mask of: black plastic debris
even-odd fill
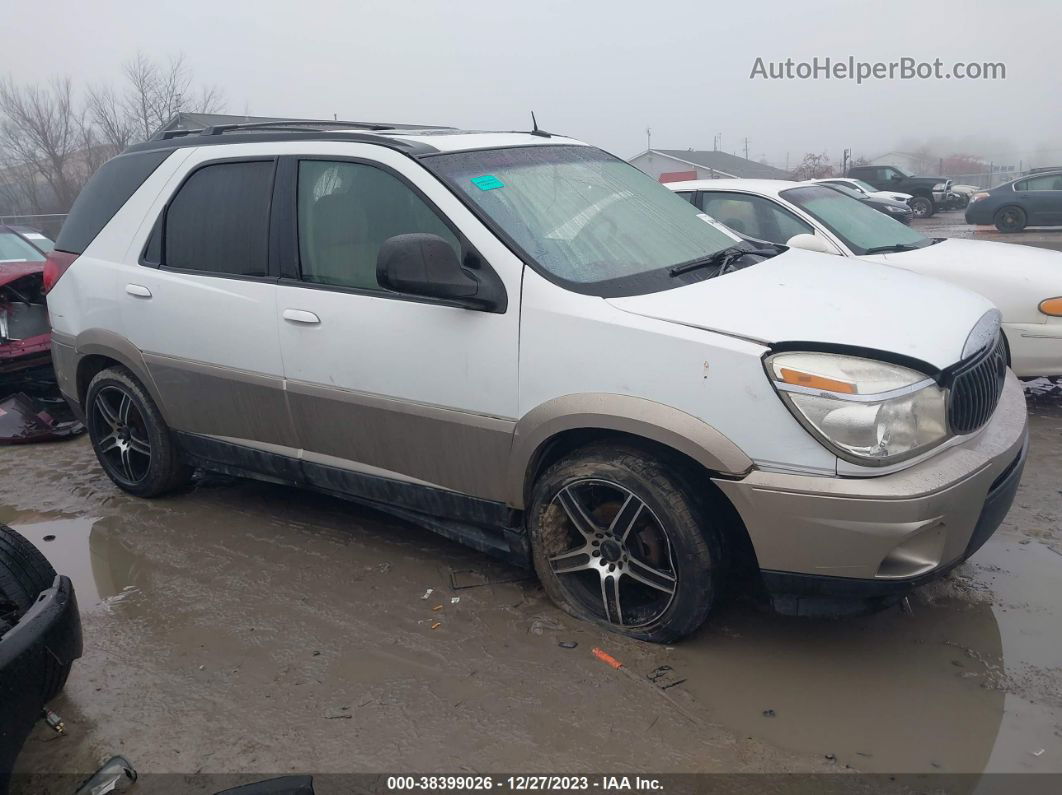
[[[84,431],[83,423],[73,418],[63,418],[65,405],[32,397],[22,391],[0,399],[0,444],[18,444],[49,440],[63,439],[78,435]]]

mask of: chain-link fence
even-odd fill
[[[54,241],[57,236],[60,228],[67,214],[51,214],[0,215],[0,224],[18,227],[28,227],[38,231]]]

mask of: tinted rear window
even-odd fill
[[[110,160],[101,167],[84,187],[75,201],[55,243],[55,249],[76,254],[82,253],[117,212],[155,169],[172,153],[172,149],[117,156]]]
[[[172,200],[166,212],[163,236],[163,266],[212,273],[251,276],[266,276],[268,261],[268,228],[274,168],[274,161],[221,163],[205,166],[191,175]]]

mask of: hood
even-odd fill
[[[952,238],[914,251],[893,253],[867,258],[944,280],[953,281],[988,297],[1000,308],[1005,322],[1041,323],[1047,320],[1036,308],[1042,300],[1062,295],[1062,252],[1018,244]]]
[[[0,287],[30,274],[43,274],[43,263],[39,262],[5,262],[0,264]]]
[[[912,197],[912,195],[906,193],[890,191],[876,191],[870,195],[880,198],[886,198],[906,204]]]
[[[864,347],[913,357],[941,369],[960,361],[966,340],[977,321],[993,307],[986,298],[940,281],[871,262],[855,268],[849,259],[790,248],[780,255],[732,273],[679,288],[646,295],[607,299],[609,303],[623,311],[769,344],[789,342],[807,342]]]

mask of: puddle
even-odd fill
[[[870,772],[968,772],[1053,771],[1062,769],[1061,697],[1056,688],[1062,657],[1058,634],[1062,624],[1062,557],[1040,543],[1021,544],[993,540],[959,572],[959,579],[913,595],[913,614],[907,616],[898,609],[860,619],[811,621],[774,616],[740,605],[718,612],[709,627],[668,654],[667,660],[708,718],[746,736],[760,738],[786,750],[836,756],[838,764]],[[974,601],[947,592],[954,588],[972,590]]]
[[[0,511],[0,521],[12,527],[33,543],[48,559],[56,571],[69,577],[73,583],[80,610],[84,612],[96,609],[108,609],[119,603],[130,602],[141,589],[134,580],[137,568],[135,556],[122,544],[110,536],[105,527],[106,523],[89,516],[65,516],[61,514],[7,513]]]

